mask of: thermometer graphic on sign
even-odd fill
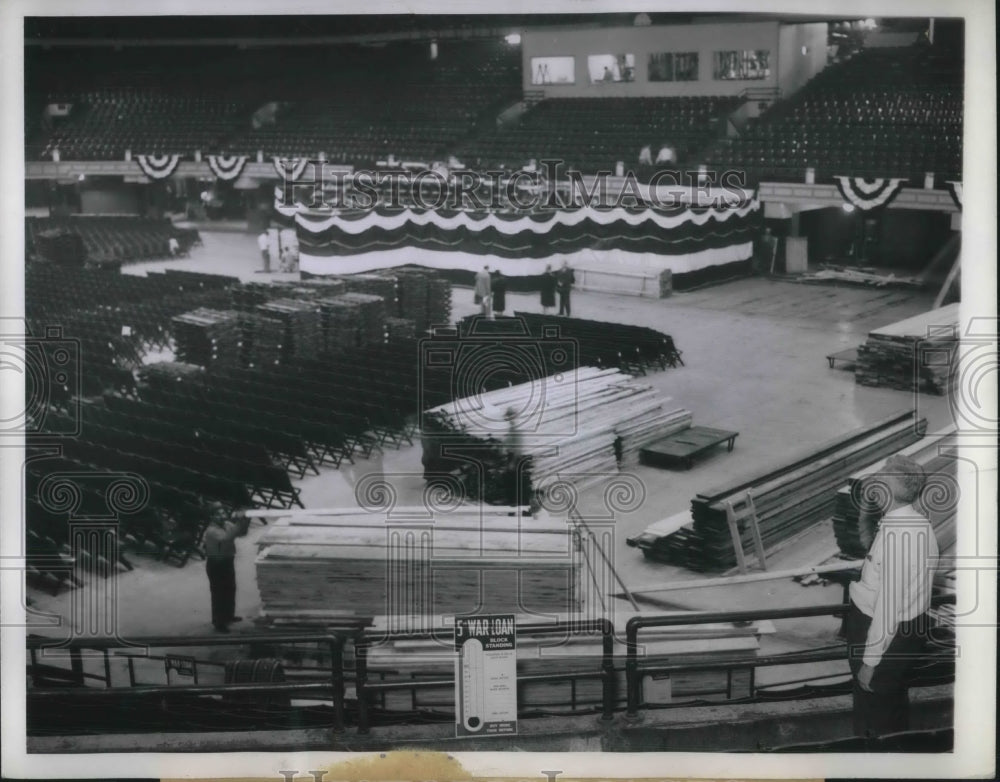
[[[473,638],[465,641],[461,649],[461,664],[463,707],[463,723],[465,728],[472,732],[480,731],[484,725],[485,697],[484,689],[485,685],[484,656],[482,643],[477,639]]]

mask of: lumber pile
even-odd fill
[[[232,286],[230,291],[234,309],[243,312],[251,312],[258,306],[281,294],[280,289],[275,285],[268,283],[247,282]]]
[[[356,348],[359,340],[358,331],[360,304],[346,299],[341,295],[317,299],[316,303],[320,309],[320,320],[321,336],[324,352],[336,353]]]
[[[880,273],[875,268],[848,267],[829,264],[821,264],[820,270],[815,273],[797,276],[797,280],[801,282],[818,282],[835,281],[877,287],[892,286],[922,288],[925,283],[918,277],[908,276],[898,277],[893,273]]]
[[[745,510],[747,490],[752,494],[765,551],[833,514],[838,490],[852,473],[919,440],[926,429],[925,420],[915,421],[913,411],[905,411],[868,426],[862,427],[819,446],[799,453],[787,462],[765,468],[721,486],[699,492],[691,501],[691,523],[664,537],[644,540],[641,546],[649,557],[699,571],[720,571],[735,566],[737,562],[727,518],[727,503],[731,503],[738,516]],[[739,525],[744,551],[752,551],[752,531],[749,522]]]
[[[958,346],[959,303],[954,303],[870,332],[866,342],[859,347],[855,375],[856,384],[943,395],[951,385],[952,375],[957,369],[957,363],[954,359]]]
[[[937,433],[897,452],[913,459],[923,467],[928,477],[920,506],[931,522],[942,554],[952,551],[955,544],[958,495],[957,456],[957,432],[953,429]],[[873,505],[865,500],[864,481],[879,474],[885,467],[885,458],[866,468],[852,474],[837,492],[833,523],[836,540],[841,552],[850,558],[861,559],[867,554],[867,546],[861,533],[862,521],[876,511]]]
[[[303,511],[274,520],[259,541],[260,551],[255,564],[263,612],[278,612],[286,619],[295,614],[320,619],[383,616],[398,617],[397,627],[427,628],[427,618],[439,614],[535,611],[545,613],[579,611],[582,594],[580,558],[573,554],[572,529],[562,520],[539,521],[519,514],[517,509],[467,506],[431,516],[425,508],[418,509],[426,521],[415,524],[411,518],[394,525],[384,512],[366,512],[360,509],[334,509],[315,516]]]
[[[281,358],[284,363],[291,360],[293,356],[313,357],[322,350],[323,344],[320,322],[320,309],[315,302],[290,298],[282,298],[272,300],[258,306],[257,312],[283,324],[283,333],[281,343],[282,354]]]
[[[172,329],[176,347],[176,355],[179,361],[204,366],[236,364],[238,360],[240,338],[239,315],[236,311],[201,308],[172,317]]]
[[[615,369],[585,367],[558,375],[484,393],[433,408],[424,416],[436,422],[438,441],[481,442],[487,448],[478,450],[479,459],[489,462],[491,453],[497,463],[505,461],[504,440],[511,425],[503,417],[508,408],[515,410],[514,424],[522,435],[523,455],[532,456],[532,479],[537,487],[556,479],[574,479],[578,484],[608,476],[618,472],[618,463],[634,463],[642,447],[655,439],[689,427],[693,415],[656,391],[653,387]],[[501,497],[483,497],[487,502],[502,501]],[[433,446],[425,441],[425,452]]]
[[[431,326],[449,324],[451,319],[452,297],[451,284],[438,275],[421,270],[404,269],[396,271],[398,298],[398,313],[400,317],[411,319],[416,322],[416,331],[421,334],[427,331]]]

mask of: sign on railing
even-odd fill
[[[511,614],[499,615],[485,615],[455,618],[456,677],[456,736],[511,735],[517,734],[517,681],[515,617]]]

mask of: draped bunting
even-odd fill
[[[206,159],[209,167],[213,174],[218,178],[222,180],[234,180],[238,178],[242,172],[247,160],[247,156],[236,156],[208,155]]]
[[[952,199],[959,211],[962,211],[963,205],[963,186],[961,181],[947,181],[946,184],[947,188]]]
[[[837,187],[845,201],[864,211],[886,206],[896,197],[902,188],[902,183],[908,180],[904,178],[876,179],[870,180],[858,177],[835,176]]]
[[[281,158],[275,155],[273,158],[273,165],[278,178],[287,181],[297,181],[302,175],[309,162],[309,158]]]
[[[278,209],[288,218],[293,211],[301,250],[315,256],[343,256],[408,247],[511,258],[540,258],[589,250],[615,250],[676,256],[740,245],[751,241],[760,203],[755,201],[736,208],[703,208],[681,207],[669,210],[617,208],[611,209],[576,208],[521,214],[443,210],[370,210],[353,214],[333,215]]]
[[[167,178],[175,171],[180,160],[180,154],[172,155],[137,155],[136,158],[139,166],[144,174],[151,179],[157,180]]]

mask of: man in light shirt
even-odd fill
[[[850,609],[846,621],[849,661],[854,680],[854,729],[858,736],[877,737],[908,730],[908,703],[907,672],[921,656],[925,646],[934,570],[939,552],[933,529],[925,514],[916,506],[926,479],[923,468],[909,457],[893,456],[886,461],[884,470],[872,478],[865,488],[866,496],[878,495],[883,500],[884,513],[862,568],[860,580],[850,585]]]

